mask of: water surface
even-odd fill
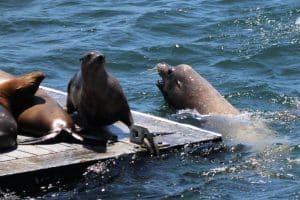
[[[112,161],[94,166],[97,170],[93,172],[87,171],[85,175],[66,181],[55,181],[43,186],[35,193],[30,192],[2,191],[0,196],[10,198],[39,197],[46,199],[180,199],[300,199],[300,192],[300,78],[300,2],[296,0],[245,1],[235,0],[231,1],[221,0],[216,1],[196,0],[184,2],[172,0],[162,1],[108,1],[42,1],[26,0],[4,1],[0,0],[0,69],[18,75],[37,70],[44,71],[47,76],[42,85],[66,91],[68,81],[79,68],[79,58],[85,53],[91,50],[101,51],[106,55],[107,70],[118,78],[124,89],[132,109],[180,121],[188,122],[167,107],[162,96],[154,84],[159,77],[153,69],[156,63],[164,61],[174,65],[185,63],[192,66],[209,81],[236,107],[248,115],[266,122],[278,138],[285,138],[287,143],[281,144],[275,143],[261,152],[249,151],[242,147],[226,145],[223,149],[204,156],[199,153],[177,152],[158,159],[153,158],[145,159],[117,161],[118,167]],[[106,169],[111,169],[110,173],[106,173]]]

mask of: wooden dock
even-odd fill
[[[107,145],[106,147],[84,146],[81,144],[75,144],[63,142],[53,144],[35,145],[19,145],[15,150],[8,152],[0,153],[0,178],[7,178],[11,176],[15,176],[56,169],[100,161],[112,158],[118,158],[123,156],[146,152],[147,150],[139,145],[131,143],[128,138],[129,132],[128,128],[124,125],[118,122],[108,128],[111,132],[118,135],[119,142]],[[167,150],[171,148],[180,147],[187,144],[203,144],[209,142],[217,142],[221,141],[221,135],[213,132],[204,130],[190,125],[175,122],[150,115],[134,111],[132,112],[135,123],[148,128],[150,132],[174,132],[171,134],[161,135],[154,139],[159,143],[159,149],[163,150]],[[66,93],[48,88],[43,88],[62,105],[65,103]]]

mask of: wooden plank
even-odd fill
[[[49,154],[54,152],[55,151],[50,151],[44,148],[42,148],[38,145],[19,145],[18,148],[18,150],[23,152],[32,154],[37,155],[44,155]]]
[[[27,158],[11,160],[0,166],[0,177],[5,176],[32,172],[35,171],[49,169],[57,167],[61,167],[71,165],[97,160],[101,160],[111,158],[115,158],[121,155],[125,155],[132,154],[136,151],[135,144],[127,144],[119,142],[112,145],[108,146],[105,153],[100,153],[96,151],[90,149],[72,150],[64,152],[38,156]]]
[[[39,145],[40,148],[50,151],[58,153],[58,152],[62,152],[74,149],[76,149],[72,146],[67,146],[57,143],[59,144],[51,144]]]
[[[11,157],[6,155],[1,155],[0,153],[0,162],[8,161],[16,159],[16,158]],[[1,165],[1,164],[0,163],[0,165]]]
[[[36,156],[33,154],[17,150],[13,150],[15,151],[11,151],[5,154],[7,156],[19,159],[22,158],[26,158]],[[0,169],[1,171],[1,167]]]

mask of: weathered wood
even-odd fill
[[[111,158],[116,158],[137,153],[146,152],[146,149],[132,143],[130,143],[128,138],[129,132],[128,128],[120,122],[118,122],[113,125],[106,128],[107,130],[117,135],[120,141],[112,144],[111,144],[106,147],[98,146],[84,146],[81,144],[74,144],[63,141],[59,143],[40,145],[19,145],[16,150],[10,151],[11,152],[0,153],[0,177],[7,177],[13,175],[23,174],[35,172],[74,165],[78,165],[89,162],[103,160]],[[182,124],[150,115],[134,111],[132,111],[133,117],[136,124],[143,126],[149,129],[150,132],[173,133],[155,137],[155,141],[159,144],[160,149],[166,149],[184,145],[187,144],[195,144],[204,143],[210,141],[221,141],[221,135],[213,132],[200,129],[190,125]],[[63,106],[65,103],[66,93],[47,88],[43,88]],[[24,136],[17,136],[21,138]]]
[[[107,148],[105,153],[99,153],[91,149],[82,148],[75,150],[68,150],[63,152],[57,153],[53,153],[44,155],[27,157],[28,158],[16,159],[4,162],[0,162],[0,177],[3,176],[26,173],[42,170],[71,165],[78,164],[95,160],[101,160],[110,158],[114,158],[120,155],[131,154],[135,151],[135,145],[118,142],[112,145]]]
[[[9,155],[0,155],[0,164],[2,162],[11,160],[16,159],[16,158],[8,156]]]
[[[19,151],[26,152],[37,156],[40,155],[46,155],[54,152],[51,149],[50,151],[44,148],[40,147],[37,145],[20,145],[18,148]]]

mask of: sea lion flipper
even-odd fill
[[[67,112],[68,113],[70,114],[76,111],[75,107],[72,102],[70,95],[67,95],[67,97],[65,109]],[[71,87],[71,85],[73,81],[70,81],[68,84],[68,93],[70,93]]]
[[[57,137],[60,133],[59,131],[54,131],[56,132],[49,132],[49,134],[43,136],[38,138],[35,138],[25,139],[17,142],[19,143],[17,144],[26,145],[41,144],[53,142]]]

